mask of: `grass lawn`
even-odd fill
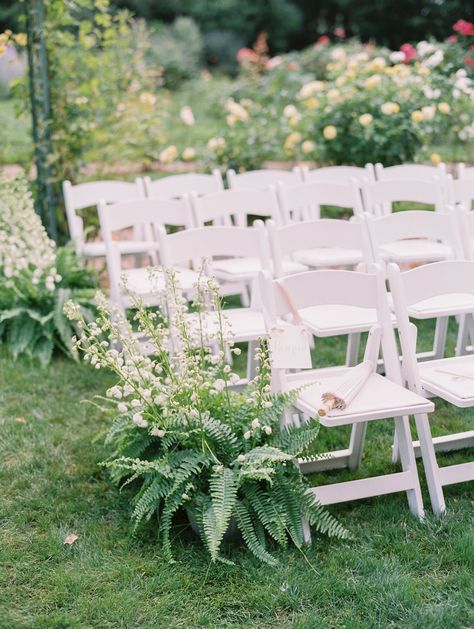
[[[107,472],[96,465],[107,455],[97,435],[109,421],[92,405],[82,403],[112,384],[112,376],[57,357],[46,370],[22,361],[15,364],[0,353],[0,566],[0,628],[5,629],[215,627],[289,628],[398,628],[457,629],[474,626],[474,497],[471,484],[461,484],[446,488],[448,514],[440,520],[429,515],[429,500],[424,488],[427,520],[420,523],[410,516],[404,495],[399,494],[347,504],[331,509],[354,534],[354,541],[331,541],[318,537],[306,552],[306,557],[293,548],[275,552],[281,563],[277,569],[261,565],[235,543],[225,550],[236,566],[213,565],[182,519],[175,522],[175,565],[166,564],[156,540],[156,522],[132,538],[127,490],[121,492],[109,482]],[[370,425],[365,456],[358,477],[390,471],[391,422]],[[436,432],[472,427],[472,411],[461,411],[437,401]],[[342,356],[344,345],[343,341],[316,343],[317,362],[322,365]],[[321,431],[320,448],[345,446],[346,430]],[[467,461],[472,454],[465,451],[443,456],[443,463]],[[72,546],[64,546],[63,539],[71,532],[80,537]],[[350,475],[346,472],[336,472],[342,480]],[[427,330],[421,337],[428,344]],[[328,482],[329,474],[318,481]]]

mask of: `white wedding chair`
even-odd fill
[[[264,226],[261,221],[257,221],[253,227],[232,227],[214,226],[195,228],[167,235],[161,226],[157,231],[161,259],[163,266],[178,268],[193,268],[198,271],[205,261],[206,275],[216,276],[214,267],[222,256],[231,256],[236,260],[252,257],[259,260],[259,269],[270,271],[270,254]],[[266,337],[266,329],[262,313],[253,304],[249,307],[224,309],[224,314],[232,330],[232,341],[237,342],[245,342],[249,343],[248,354],[248,376],[252,377],[254,373],[253,355],[258,339]],[[211,314],[211,320],[206,322],[218,332],[217,321]]]
[[[221,174],[218,169],[214,169],[211,174],[189,173],[172,175],[153,180],[148,176],[143,177],[143,184],[146,197],[160,199],[179,198],[186,194],[194,193],[198,195],[206,195],[221,191],[224,187]]]
[[[300,460],[299,464],[303,473],[310,473],[324,469],[349,467],[354,470],[360,463],[367,421],[394,418],[396,431],[399,441],[403,471],[382,476],[314,487],[310,490],[322,504],[331,504],[398,492],[406,491],[411,511],[419,517],[423,517],[423,505],[407,416],[417,413],[427,413],[433,410],[433,404],[421,396],[402,387],[398,354],[391,322],[383,274],[379,267],[374,266],[372,274],[349,271],[312,271],[274,280],[264,273],[260,274],[261,290],[267,327],[270,332],[281,325],[280,321],[297,313],[304,319],[304,312],[319,307],[333,308],[336,317],[340,307],[376,310],[378,324],[371,330],[364,357],[376,364],[381,345],[387,377],[372,373],[356,398],[342,411],[334,411],[320,419],[322,425],[328,428],[345,425],[353,426],[349,449],[322,454]],[[339,378],[349,373],[349,369],[344,366],[328,368],[294,371],[272,368],[274,391],[287,391],[301,388],[294,403],[296,412],[303,417],[316,416],[320,407],[322,391],[330,391]],[[301,419],[287,411],[284,421],[298,423]]]
[[[230,190],[263,190],[280,182],[286,185],[290,185],[303,181],[299,167],[295,167],[291,170],[275,169],[259,169],[241,173],[237,173],[232,169],[227,170],[227,179]]]
[[[321,218],[320,206],[334,206],[341,208],[350,209],[355,216],[362,216],[363,210],[359,189],[355,180],[341,183],[333,181],[328,182],[302,183],[289,186],[278,184],[277,191],[283,222],[285,223],[295,219],[312,220]]]
[[[289,258],[311,268],[324,268],[337,266],[352,267],[361,264],[368,264],[372,262],[372,253],[364,218],[356,218],[351,221],[327,219],[299,222],[279,227],[272,220],[266,223],[269,236],[275,278],[282,278],[285,274],[282,260]],[[376,312],[372,309],[363,311],[349,307],[339,308],[337,314],[333,311],[323,312],[314,310],[305,316],[305,324],[316,337],[327,336],[327,325],[331,331],[335,323],[338,328],[344,327],[344,334],[348,334],[346,361],[347,366],[356,364],[359,353],[360,339],[361,333],[369,330],[377,321]]]
[[[397,319],[403,357],[403,375],[411,390],[426,397],[437,396],[460,408],[474,408],[474,356],[459,356],[418,363],[416,355],[416,328],[409,319],[415,309],[419,318],[422,309],[424,319],[433,318],[439,315],[439,298],[445,301],[444,315],[450,316],[474,313],[474,261],[446,261],[424,266],[402,273],[397,265],[389,264],[388,273]],[[445,509],[443,486],[461,482],[474,480],[474,462],[470,462],[443,467],[438,466],[435,451],[447,451],[474,446],[474,430],[433,439],[427,415],[422,413],[415,416],[419,442],[414,444],[421,451],[433,509],[435,513],[442,513]]]
[[[346,166],[342,165],[325,167],[310,170],[307,165],[301,167],[303,181],[310,183],[322,183],[333,182],[343,184],[348,184],[355,180],[360,188],[363,180],[375,181],[375,173],[373,164],[369,163],[364,166],[366,167]]]
[[[373,260],[381,265],[392,262],[402,265],[420,264],[450,259],[462,258],[462,248],[457,229],[455,216],[452,212],[446,213],[412,210],[376,217],[367,214],[367,223],[372,249]],[[447,333],[448,319],[442,315],[442,307],[437,322],[433,350],[422,354],[420,358],[425,359],[437,357],[441,358],[444,354]]]
[[[321,219],[302,221],[278,226],[272,219],[266,222],[270,241],[275,277],[281,277],[286,274],[282,261],[289,257],[307,267],[314,268],[335,267],[339,266],[352,267],[362,262],[368,263],[372,261],[372,251],[365,220],[362,216],[350,221],[338,219]]]
[[[158,243],[156,239],[156,231],[158,227],[163,226],[182,227],[189,228],[193,226],[192,213],[188,197],[182,199],[159,200],[153,199],[143,199],[135,201],[125,201],[113,204],[107,204],[103,201],[99,202],[98,207],[101,231],[105,242],[107,266],[109,275],[111,299],[124,309],[130,307],[131,303],[126,291],[123,287],[124,282],[129,290],[143,298],[145,305],[155,305],[160,303],[159,291],[164,288],[164,279],[161,273],[155,273],[152,282],[148,266],[128,269],[122,267],[124,252],[121,247],[121,242],[114,240],[114,233],[137,224],[145,224],[149,226],[148,235],[148,240],[143,243],[142,251],[159,253]],[[198,277],[198,272],[190,269],[183,268],[180,273],[183,290],[191,291]]]
[[[372,182],[365,180],[362,187],[362,192],[364,207],[367,212],[377,216],[383,216],[392,213],[392,207],[394,202],[408,202],[432,205],[437,212],[446,212],[446,200],[439,179],[426,180],[410,178],[405,178],[393,179],[395,178]]]
[[[68,180],[64,181],[62,185],[67,219],[70,236],[75,246],[77,253],[85,258],[105,257],[106,253],[105,241],[87,241],[84,229],[84,221],[77,211],[93,206],[97,206],[99,201],[103,200],[108,203],[115,203],[120,201],[140,199],[144,197],[144,193],[141,181],[137,179],[133,182],[115,181],[93,181],[74,185]],[[122,240],[119,245],[121,252],[129,254],[142,252],[142,242],[146,236],[142,226],[134,222],[133,240]]]

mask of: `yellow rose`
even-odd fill
[[[139,99],[141,103],[148,107],[152,107],[156,102],[156,98],[152,93],[148,92],[142,92],[140,95]]]
[[[442,102],[438,104],[438,109],[441,113],[446,114],[448,114],[449,113],[451,109],[449,104],[445,102]]]
[[[177,149],[175,145],[170,145],[161,151],[159,155],[159,160],[163,163],[172,163],[176,158],[178,154],[178,153]]]
[[[302,153],[307,154],[313,152],[316,146],[314,142],[310,140],[307,140],[302,143],[301,147]]]
[[[289,125],[292,126],[296,126],[301,119],[300,115],[299,114],[291,117],[288,121]]]
[[[14,42],[19,46],[23,47],[26,46],[27,42],[27,35],[24,33],[19,33],[13,36],[13,38]]]
[[[329,125],[325,127],[323,131],[323,135],[325,139],[330,140],[334,139],[337,135],[337,129],[333,125]]]
[[[365,82],[365,87],[369,89],[371,89],[375,87],[380,83],[381,79],[379,75],[375,74],[367,78]]]
[[[362,114],[359,118],[359,122],[363,127],[367,126],[371,124],[373,120],[373,116],[369,113],[365,113],[367,114]]]
[[[416,110],[412,112],[411,117],[414,122],[421,122],[423,119],[423,114],[420,110]]]
[[[375,71],[383,70],[386,66],[386,62],[384,58],[382,57],[377,57],[372,60],[370,64],[371,68]]]
[[[298,132],[293,132],[289,134],[285,140],[285,145],[288,146],[293,146],[300,141],[301,141],[302,137],[300,133]]]
[[[440,155],[436,153],[432,153],[434,154],[431,154],[430,158],[433,165],[438,165],[440,162],[441,164],[442,159]]]
[[[311,110],[314,109],[316,109],[319,105],[319,100],[313,97],[314,98],[309,98],[306,102],[306,107]]]
[[[194,148],[190,147],[188,147],[184,149],[182,153],[182,157],[184,161],[189,161],[193,160],[196,156],[196,152]]]
[[[394,113],[398,113],[400,110],[400,106],[396,103],[390,102],[386,102],[381,105],[381,110],[384,115],[391,115]]]

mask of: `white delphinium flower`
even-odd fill
[[[150,432],[150,433],[152,436],[156,436],[160,438],[162,438],[165,436],[166,432],[164,429],[161,429],[157,427],[153,427]]]
[[[139,413],[135,413],[132,417],[132,421],[138,426],[142,428],[146,428],[148,425],[148,421],[144,419],[142,415]]]

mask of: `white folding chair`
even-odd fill
[[[282,220],[274,188],[270,187],[263,190],[226,190],[222,192],[202,197],[191,196],[196,226],[201,226],[218,221],[226,221],[226,224],[242,227],[249,225],[249,216],[256,216],[274,219],[277,224],[281,224]],[[261,267],[257,252],[251,257],[244,257],[234,258],[231,253],[224,254],[222,258],[214,261],[213,266],[214,273],[219,280],[231,282],[243,282],[248,283],[254,280]],[[284,273],[299,272],[307,267],[287,258],[283,263]]]
[[[397,265],[389,264],[388,273],[397,319],[403,357],[403,375],[411,390],[423,396],[437,396],[460,408],[472,408],[474,404],[474,356],[459,356],[418,363],[416,355],[416,328],[410,321],[414,308],[419,312],[421,306],[424,311],[424,318],[433,318],[439,314],[439,307],[432,308],[442,298],[445,303],[444,316],[474,313],[474,261],[447,261],[421,267],[402,273]],[[415,415],[419,442],[414,445],[421,451],[433,509],[436,514],[445,511],[443,486],[474,479],[474,462],[463,463],[439,468],[434,450],[445,451],[474,446],[474,430],[433,439],[426,413]]]
[[[128,289],[142,297],[147,305],[159,303],[159,298],[157,294],[164,286],[164,280],[162,274],[155,274],[155,280],[151,281],[149,271],[147,267],[128,269],[122,268],[122,255],[124,254],[119,241],[114,240],[114,233],[137,224],[145,224],[149,226],[149,240],[143,242],[141,251],[145,253],[152,251],[159,251],[156,235],[156,227],[165,225],[188,228],[192,226],[192,213],[188,197],[181,199],[162,200],[150,199],[143,199],[136,201],[125,201],[113,204],[107,204],[103,201],[99,202],[98,208],[101,230],[104,239],[112,300],[123,308],[130,307],[130,300],[122,287],[124,277]],[[183,289],[191,291],[199,274],[194,270],[182,268],[180,272],[180,278]]]
[[[419,517],[423,516],[422,500],[407,416],[412,414],[433,411],[433,404],[402,387],[398,355],[390,317],[383,274],[380,268],[374,266],[372,274],[347,271],[312,271],[272,281],[268,275],[261,273],[262,295],[267,326],[270,331],[279,325],[281,320],[295,313],[331,304],[334,309],[344,306],[376,310],[378,323],[369,335],[365,357],[376,363],[381,345],[386,368],[386,378],[373,372],[357,396],[344,411],[334,411],[329,415],[321,418],[321,424],[328,428],[345,425],[353,425],[351,443],[348,449],[324,454],[298,462],[303,473],[310,473],[323,469],[348,467],[355,469],[361,460],[363,438],[368,420],[395,418],[395,428],[399,439],[402,462],[402,472],[377,477],[315,487],[310,490],[322,504],[330,504],[404,491],[406,491],[410,508]],[[330,391],[339,378],[349,372],[347,366],[294,372],[272,368],[275,391],[286,391],[302,387],[294,403],[296,411],[303,416],[315,416],[320,408],[322,391]],[[289,411],[285,416],[286,423],[296,420]]]
[[[408,264],[438,261],[460,257],[461,253],[461,244],[458,236],[455,218],[452,212],[446,213],[441,213],[419,210],[409,210],[376,217],[366,213],[367,224],[372,248],[373,259],[380,264],[387,262],[395,262],[399,264]]]
[[[104,257],[106,253],[105,241],[97,241],[87,242],[84,230],[84,221],[77,211],[96,205],[102,200],[108,203],[113,203],[125,200],[143,199],[144,194],[141,182],[137,178],[136,182],[113,181],[94,181],[73,185],[67,179],[62,185],[69,231],[71,239],[74,243],[77,253],[86,258]],[[134,229],[133,240],[122,240],[119,245],[122,252],[131,254],[142,251],[141,243],[133,244],[138,240],[142,241],[145,237],[142,227],[134,222]]]
[[[376,217],[367,214],[367,223],[372,249],[373,259],[380,264],[391,262],[403,265],[419,264],[462,257],[462,246],[459,239],[454,214],[413,210]],[[448,319],[440,314],[437,320],[433,350],[418,356],[423,359],[443,356],[446,342]]]
[[[301,218],[305,220],[319,219],[321,215],[320,206],[334,206],[341,208],[350,209],[355,216],[362,216],[363,210],[359,189],[355,180],[341,183],[332,181],[328,182],[302,183],[289,186],[278,184],[277,191],[283,222],[286,223],[295,218]]]
[[[446,212],[446,201],[439,180],[435,178],[432,180],[402,178],[398,179],[389,179],[380,181],[372,182],[365,180],[362,187],[362,192],[364,207],[367,212],[376,216],[383,216],[392,213],[392,207],[394,202],[407,202],[425,204],[434,206],[435,211],[440,212]]]
[[[146,197],[160,199],[179,198],[186,194],[194,193],[198,195],[206,195],[221,191],[224,187],[221,174],[218,169],[214,169],[211,174],[190,173],[173,175],[154,180],[147,176],[143,178],[144,189]]]
[[[474,210],[464,209],[462,205],[460,205],[455,208],[455,213],[458,225],[462,247],[463,259],[470,260],[474,259]]]
[[[292,170],[272,169],[260,169],[241,173],[237,173],[232,169],[227,170],[227,180],[230,189],[237,190],[263,190],[280,182],[287,185],[291,185],[300,182],[302,179],[300,169],[295,166]]]
[[[260,269],[270,270],[270,258],[268,245],[264,227],[261,221],[257,221],[253,227],[229,227],[215,226],[196,228],[167,235],[163,228],[158,228],[157,232],[162,264],[167,267],[187,267],[206,262],[206,270],[208,275],[215,275],[214,266],[222,256],[232,256],[234,260],[245,259],[249,257],[258,259]],[[225,309],[224,314],[232,330],[232,341],[237,342],[249,342],[248,361],[248,375],[252,378],[254,365],[253,356],[257,340],[266,336],[266,330],[263,316],[259,310],[253,306],[245,308]],[[210,325],[215,327],[217,334],[217,321],[210,321]]]
[[[351,267],[363,262],[368,263],[372,261],[372,252],[364,217],[359,217],[349,221],[338,219],[320,219],[297,222],[281,226],[277,226],[274,221],[270,220],[266,222],[269,234],[275,277],[282,277],[285,273],[283,262],[286,258],[290,258],[305,266],[313,268],[336,267],[336,266]]]
[[[458,163],[458,178],[461,179],[474,179],[474,166],[466,167],[464,163]]]

